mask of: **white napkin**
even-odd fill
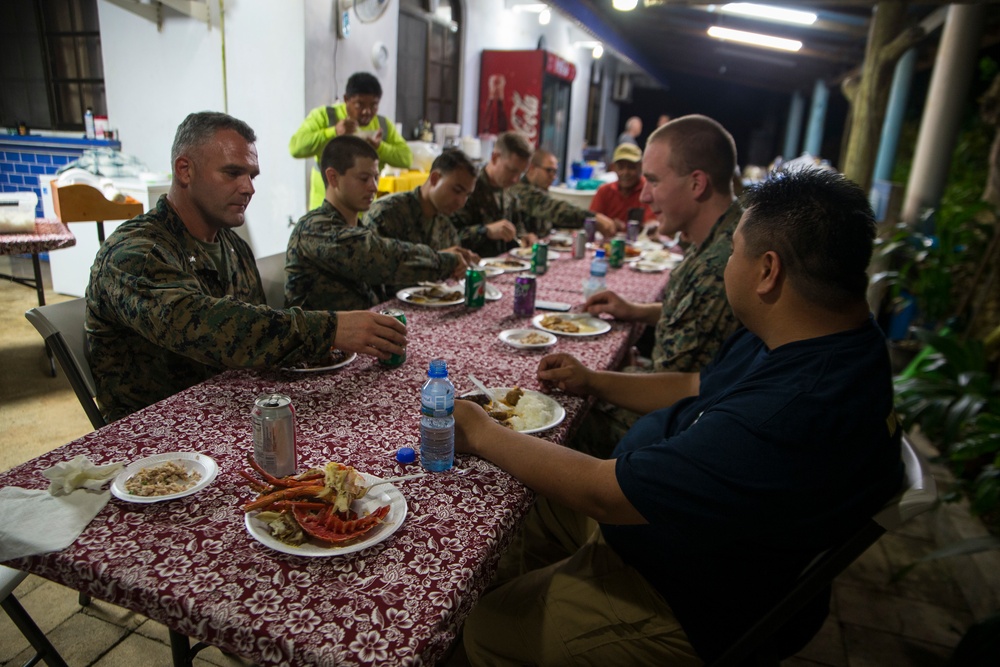
[[[96,466],[85,455],[79,455],[70,461],[59,463],[41,473],[51,481],[48,491],[53,495],[67,495],[80,488],[99,491],[107,481],[111,479],[123,469],[124,463],[119,462],[100,466]]]
[[[84,529],[110,500],[110,493],[100,488],[125,466],[121,463],[97,466],[81,455],[68,462],[62,462],[42,473],[52,481],[49,490],[33,490],[16,487],[0,487],[0,514],[4,517],[0,523],[0,561],[62,550],[74,542]]]

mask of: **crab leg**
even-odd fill
[[[291,500],[291,499],[304,496],[318,496],[327,488],[323,486],[293,486],[276,491],[263,496],[244,506],[244,511],[250,511],[259,510],[269,506],[279,501]]]

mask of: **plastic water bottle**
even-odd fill
[[[420,454],[422,467],[433,472],[445,471],[452,467],[454,456],[454,419],[453,414],[455,389],[449,378],[445,360],[437,359],[431,362],[428,371],[428,379],[421,388]]]
[[[84,117],[85,135],[87,139],[94,139],[96,136],[94,116],[92,109],[89,106],[85,111]]]
[[[590,276],[584,280],[583,290],[584,298],[588,298],[594,294],[606,289],[606,276],[608,269],[608,264],[605,258],[605,251],[602,249],[597,249],[594,258],[591,263],[590,272]]]

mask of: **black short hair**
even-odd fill
[[[321,158],[321,173],[323,177],[324,185],[327,185],[325,173],[327,168],[332,168],[339,174],[343,174],[353,167],[358,158],[378,159],[378,155],[375,149],[366,141],[356,136],[350,135],[345,135],[332,138],[324,148]]]
[[[377,78],[372,74],[365,72],[359,72],[351,75],[347,82],[345,90],[345,100],[356,95],[369,94],[381,98],[383,93],[381,86]]]
[[[431,165],[431,171],[436,170],[443,175],[459,170],[465,171],[473,177],[477,176],[477,171],[475,165],[467,155],[459,149],[452,149],[444,150],[440,155],[435,158]]]
[[[748,188],[741,197],[747,210],[741,228],[747,254],[755,258],[770,250],[776,252],[784,265],[790,284],[807,299],[824,308],[836,310],[865,300],[868,282],[867,269],[871,258],[876,231],[875,218],[867,197],[860,187],[837,172],[815,169],[773,175],[770,180]]]
[[[737,150],[733,137],[720,123],[704,115],[692,114],[673,119],[655,130],[647,139],[647,146],[659,142],[667,142],[671,152],[671,168],[680,175],[686,175],[696,170],[700,170],[708,175],[715,190],[726,193],[732,194],[732,176],[737,166]]]
[[[171,151],[171,165],[181,155],[189,152],[212,138],[220,130],[233,130],[240,134],[248,143],[255,143],[257,139],[255,132],[247,123],[225,113],[209,111],[190,113],[177,128]]]

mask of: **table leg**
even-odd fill
[[[172,658],[174,667],[192,667],[194,656],[203,649],[210,645],[203,642],[197,642],[193,647],[188,637],[175,631],[170,628],[169,633],[171,646]]]
[[[32,254],[32,259],[35,285],[39,308],[46,304],[45,300],[44,287],[41,271],[39,254],[36,252]],[[45,347],[50,366],[50,375],[55,378],[57,373],[53,353],[47,341]]]

